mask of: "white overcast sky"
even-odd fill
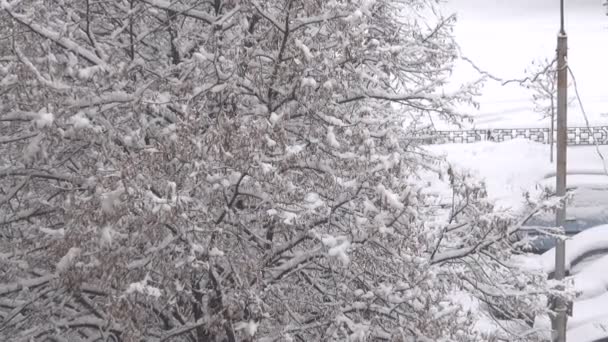
[[[459,8],[474,9],[482,13],[498,13],[502,12],[511,13],[519,13],[544,11],[557,13],[559,6],[559,0],[532,0],[528,1],[524,0],[443,0],[454,8]],[[565,0],[565,6],[567,10],[586,9],[594,9],[602,13],[602,0]]]
[[[559,0],[444,0],[444,13],[456,12],[458,19],[455,30],[456,37],[464,55],[475,61],[478,66],[487,71],[504,79],[523,78],[525,69],[535,60],[554,57],[559,26]],[[598,117],[602,113],[608,113],[608,91],[606,85],[608,78],[608,18],[601,0],[565,0],[566,26],[569,47],[568,58],[570,65],[576,76],[582,97],[591,116]],[[522,116],[531,113],[530,93],[520,87],[504,87],[489,81],[483,91],[480,113],[484,114],[508,111]],[[479,76],[469,66],[460,64],[456,66],[455,81],[462,82]],[[580,116],[576,108],[572,108],[572,120]]]

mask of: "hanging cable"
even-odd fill
[[[592,130],[585,110],[583,104],[582,100],[579,93],[576,78],[569,64],[567,64],[567,68],[570,75],[572,79],[572,82],[577,100],[578,103],[586,124],[586,126],[591,134]],[[593,140],[596,151],[602,162],[603,166],[604,173],[608,176],[608,168],[606,162],[606,160],[603,155],[594,136]]]

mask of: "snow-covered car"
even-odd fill
[[[568,320],[568,341],[585,342],[608,342],[608,224],[589,228],[566,240],[565,258],[566,264],[566,269],[570,275],[567,280],[575,294],[572,316]],[[555,247],[540,255],[529,254],[516,259],[524,268],[540,270],[551,276],[555,269]],[[534,327],[544,331],[550,329],[550,321],[548,317],[535,317]]]
[[[571,200],[568,202],[566,212],[566,221],[564,225],[564,232],[567,237],[571,237],[589,228],[604,224],[608,224],[608,184],[606,184],[607,176],[603,175],[601,180],[595,179],[598,175],[572,175],[578,178],[570,177],[577,180],[571,192],[572,196]],[[531,218],[526,224],[522,231],[530,240],[525,249],[526,251],[538,254],[545,252],[555,246],[555,236],[550,232],[555,226],[555,214],[548,212],[543,212]],[[555,178],[552,178],[547,181],[553,181]]]
[[[602,286],[608,289],[608,224],[588,228],[576,235],[566,239],[565,244],[565,267],[567,272],[572,275],[585,274],[596,267],[600,267],[605,264],[606,274],[595,274],[592,278],[599,280],[605,278],[607,284]],[[555,269],[555,248],[552,248],[540,255],[529,255],[521,256],[521,260],[522,267],[530,269],[541,270],[551,276]],[[604,263],[595,263],[600,261]]]

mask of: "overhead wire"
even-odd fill
[[[572,78],[572,82],[577,100],[579,106],[584,118],[586,127],[591,135],[593,132],[587,115],[579,92],[577,83],[576,78],[572,69],[569,65],[569,63],[566,63],[568,72]],[[593,141],[597,155],[598,155],[602,162],[603,168],[604,173],[608,176],[608,167],[606,163],[606,160],[600,149],[599,145],[596,138],[592,134]]]
[[[522,79],[510,79],[506,80],[494,75],[487,71],[481,69],[470,59],[463,55],[459,50],[461,59],[467,62],[479,73],[495,81],[500,82],[503,86],[509,83],[516,83],[523,84],[526,82],[535,82],[540,75],[549,71],[551,66],[556,62],[557,58],[555,58],[542,70],[531,77],[529,76]],[[593,132],[578,89],[578,85],[572,68],[566,63],[568,71],[572,79],[572,83],[577,101],[577,102],[585,120],[585,125],[590,134]],[[608,167],[606,159],[601,151],[600,147],[595,136],[592,135],[595,150],[602,163],[604,173],[608,176]]]

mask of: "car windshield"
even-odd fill
[[[566,234],[575,233],[590,227],[608,223],[608,188],[602,188],[584,187],[573,190],[572,194],[572,198],[567,205],[565,229]],[[527,222],[526,226],[533,227],[555,227],[555,215],[550,212],[544,212],[536,215]]]
[[[571,199],[567,205],[566,216],[566,221],[564,225],[564,231],[566,235],[571,236],[591,227],[608,224],[608,187],[601,187],[585,186],[573,190]],[[536,215],[527,222],[524,228],[528,235],[534,237],[530,244],[531,251],[536,252],[543,252],[553,247],[555,243],[553,237],[543,234],[543,230],[555,227],[555,214],[551,212],[543,212]]]

